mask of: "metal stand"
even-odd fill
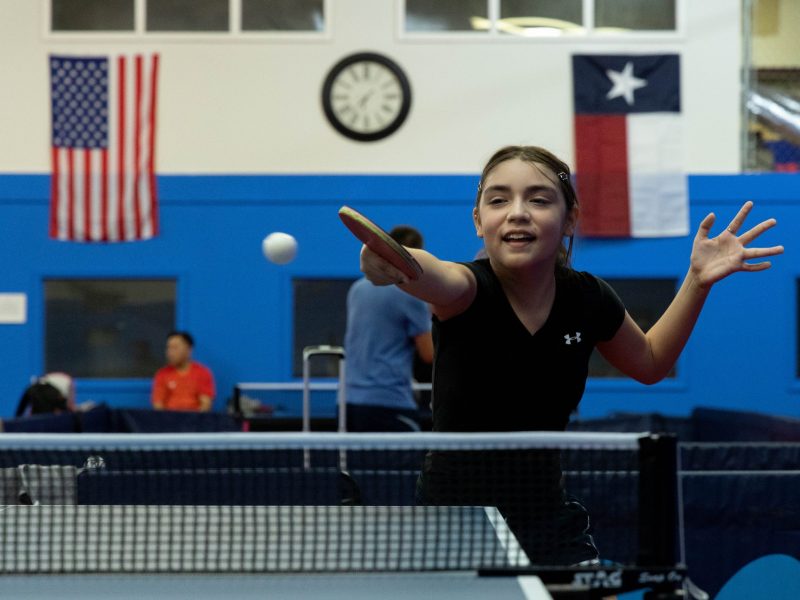
[[[303,350],[303,417],[302,428],[303,432],[309,432],[311,415],[310,394],[311,389],[310,376],[310,362],[313,357],[328,356],[335,356],[339,357],[337,396],[338,424],[337,430],[341,433],[346,432],[346,402],[345,379],[345,352],[343,347],[327,345],[307,346]],[[345,450],[340,450],[340,470],[346,471],[346,454]],[[306,469],[310,468],[310,454],[308,448],[304,452],[304,465]]]

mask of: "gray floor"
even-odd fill
[[[473,573],[463,572],[432,573],[416,574],[256,575],[89,575],[5,576],[0,579],[0,597],[32,600],[57,598],[61,600],[104,598],[139,600],[143,598],[161,598],[169,600],[252,599],[279,598],[357,600],[365,599],[402,600],[434,598],[445,600],[488,598],[495,600],[536,600],[550,598],[539,591],[541,585],[537,578],[481,578]]]

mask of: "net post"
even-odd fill
[[[679,516],[678,507],[677,437],[672,434],[651,434],[639,438],[639,555],[637,561],[640,566],[668,566],[675,565],[677,560]]]
[[[234,416],[241,418],[243,418],[243,413],[241,403],[241,389],[237,383],[234,386],[232,398],[231,403],[231,407],[233,411]]]

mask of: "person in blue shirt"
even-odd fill
[[[431,313],[427,304],[394,286],[376,286],[363,277],[355,282],[349,291],[347,299],[347,324],[344,344],[347,361],[346,377],[347,427],[348,431],[375,432],[419,430],[418,409],[412,391],[412,369],[415,352],[424,361],[430,363],[433,357],[433,345],[431,335]],[[407,226],[397,226],[389,234],[399,243],[409,248],[421,249],[423,245],[422,235],[415,229]]]

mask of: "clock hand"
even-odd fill
[[[367,101],[373,93],[373,91],[370,91],[361,98],[359,102],[359,106],[364,107]]]

